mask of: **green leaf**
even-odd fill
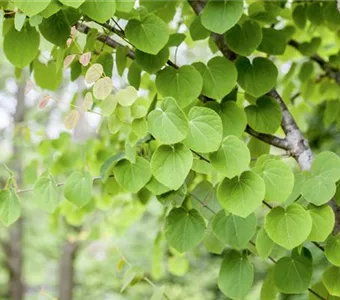
[[[286,46],[286,39],[284,34],[282,31],[276,30],[272,28],[262,28],[262,36],[263,36],[261,44],[259,45],[257,49],[262,52],[264,52],[271,55],[280,55],[284,54]]]
[[[308,205],[308,211],[312,219],[312,229],[308,238],[309,240],[319,242],[324,242],[333,230],[335,222],[335,216],[333,211],[331,207],[327,205],[319,206],[319,207],[312,205]]]
[[[210,227],[206,232],[203,242],[205,249],[210,253],[216,254],[220,255],[225,247],[225,244],[221,242],[211,230]]]
[[[187,106],[197,99],[200,94],[202,89],[203,81],[201,75],[193,66],[187,65],[176,69],[172,67],[167,67],[157,73],[156,82],[156,86],[159,93],[165,97],[169,96],[175,98],[179,106],[183,107]]]
[[[169,39],[169,35],[168,28],[167,24],[160,18],[153,14],[149,14],[140,20],[133,19],[129,21],[125,29],[126,38],[139,50],[151,54],[156,55],[167,43]]]
[[[339,156],[334,153],[329,151],[325,151],[320,153],[316,155],[313,161],[311,169],[313,174],[317,175],[319,177],[336,182],[340,179],[340,160]]]
[[[136,62],[140,68],[151,74],[157,73],[166,63],[169,57],[169,49],[168,47],[164,47],[163,49],[159,51],[159,53],[155,55],[136,50],[135,55],[136,59],[135,57]]]
[[[310,291],[309,289],[309,296],[308,300],[320,300],[320,298],[319,296],[323,297],[324,299],[333,300],[339,300],[340,298],[340,297],[332,296],[329,294],[326,288],[322,282],[323,281],[319,281],[312,285],[311,289]],[[318,294],[318,296],[317,296],[311,292],[311,290],[314,291],[314,292]]]
[[[311,175],[303,184],[301,191],[301,193],[307,201],[316,205],[322,205],[326,203],[335,195],[336,191],[336,184],[329,179],[319,176],[315,176]]]
[[[210,34],[210,32],[202,25],[201,20],[201,16],[197,16],[192,22],[189,27],[190,35],[193,41],[202,40],[208,38]]]
[[[251,214],[246,218],[242,218],[238,216],[227,213],[222,209],[214,218],[212,222],[212,229],[214,233],[223,243],[227,244],[231,247],[237,249],[242,249],[247,248],[248,243],[256,232],[256,228],[257,222],[255,214]]]
[[[264,259],[268,258],[272,251],[275,244],[274,243],[270,238],[266,232],[264,228],[261,228],[258,233],[256,239],[256,249],[259,255],[262,259]]]
[[[149,162],[145,159],[141,157],[137,156],[135,163],[132,162],[126,159],[119,161],[114,168],[114,175],[117,181],[124,189],[133,193],[137,193],[140,189],[144,187],[151,178],[151,170]]]
[[[196,247],[203,240],[206,228],[205,221],[196,209],[186,210],[182,208],[173,208],[170,212],[166,219],[164,229],[164,233],[167,240],[170,246],[174,248],[181,253],[187,251]]]
[[[208,108],[200,107],[194,107],[190,109],[188,116],[189,122],[189,133],[184,142],[188,147],[195,151],[205,153],[216,151],[219,147],[221,143],[222,139],[222,135],[223,131],[222,122],[218,114],[214,111]]]
[[[103,100],[100,105],[101,110],[101,114],[105,117],[107,117],[111,115],[114,111],[117,106],[117,97],[114,95],[111,94]]]
[[[326,106],[325,111],[323,117],[323,121],[326,127],[329,127],[332,123],[337,121],[340,114],[340,101],[338,100],[328,100],[330,101],[326,101]]]
[[[233,101],[228,101],[226,102],[221,104],[221,109],[219,113],[220,116],[222,120],[223,128],[223,136],[234,135],[238,137],[240,137],[243,133],[246,127],[247,123],[247,118],[244,109],[239,106],[238,104]]]
[[[225,178],[221,183],[218,188],[217,196],[220,203],[223,208],[232,213],[236,215],[240,216],[244,218],[248,216],[258,208],[262,203],[265,193],[265,185],[261,177],[251,171],[247,171],[242,173],[239,177],[235,177],[231,179]]]
[[[274,242],[287,249],[291,249],[298,246],[304,242],[308,237],[311,231],[312,227],[312,219],[308,212],[300,205],[295,203],[290,205],[286,209],[282,207],[276,207],[271,210],[266,216],[265,221],[265,229],[269,236]]]
[[[67,6],[69,6],[74,8],[78,8],[87,0],[59,0],[61,3]]]
[[[37,14],[41,12],[50,4],[51,0],[43,0],[35,2],[34,2],[31,0],[13,0],[14,4],[23,12],[28,16],[30,17]]]
[[[55,61],[51,61],[46,64],[44,64],[37,60],[35,60],[33,65],[34,67],[34,79],[37,84],[40,87],[44,89],[55,90],[59,87],[62,81],[63,77],[62,78],[63,73],[61,67],[59,70]]]
[[[205,65],[200,62],[192,64],[199,72],[203,79],[203,87],[202,94],[214,99],[221,100],[225,96],[230,93],[235,86],[237,78],[237,70],[233,63],[223,57],[214,57]]]
[[[116,93],[116,98],[118,102],[121,106],[130,106],[137,100],[138,96],[138,92],[134,87],[130,86],[129,86],[124,89],[119,90],[117,94]]]
[[[329,262],[334,265],[338,267],[340,267],[340,234],[335,235],[337,236],[332,236],[332,235],[328,237],[327,242],[325,248],[325,255]]]
[[[251,105],[245,108],[245,111],[249,125],[255,130],[260,132],[272,134],[276,132],[280,126],[282,117],[281,109],[278,103],[272,98],[267,96],[263,96],[256,101],[256,105]]]
[[[293,20],[298,27],[302,29],[306,26],[307,18],[307,12],[305,7],[301,5],[296,5],[293,11],[292,16]]]
[[[291,294],[302,293],[308,290],[311,281],[313,270],[313,265],[311,259],[303,255],[296,255],[292,257],[283,257],[275,264],[274,269],[274,282],[276,287],[282,292],[286,294]]]
[[[273,201],[281,203],[285,202],[292,191],[294,186],[294,175],[290,166],[283,162],[275,159],[270,159],[263,164],[260,169],[254,168],[254,172],[258,173],[261,176],[265,183],[266,188],[266,192],[265,196],[266,200]]]
[[[237,23],[241,16],[243,12],[243,1],[232,1],[228,0],[218,1],[210,0],[205,7],[201,16],[201,21],[203,26],[209,30],[217,33],[222,34],[232,27]]]
[[[191,151],[187,147],[182,144],[176,144],[171,146],[169,145],[161,145],[154,153],[151,159],[151,167],[153,176],[161,183],[166,186],[174,190],[176,190],[180,188],[188,174],[190,170],[192,165],[193,157]]]
[[[82,12],[86,14],[87,16],[95,21],[102,23],[103,23],[113,17],[116,10],[116,4],[114,0],[105,2],[106,1],[96,0],[86,0],[81,6],[80,8]]]
[[[320,25],[323,21],[323,16],[322,3],[320,2],[313,2],[307,6],[307,17],[312,24],[316,25]]]
[[[54,212],[58,206],[59,202],[59,194],[57,185],[52,175],[47,175],[49,176],[43,176],[39,178],[38,179],[35,183],[34,188],[34,193],[35,199],[40,208],[50,213]]]
[[[113,87],[111,78],[109,77],[103,77],[105,78],[100,78],[100,79],[96,81],[93,87],[93,96],[99,100],[103,100],[109,96],[112,91]]]
[[[167,44],[168,47],[178,47],[183,43],[186,38],[186,35],[182,33],[174,33],[170,35],[169,40]]]
[[[222,291],[224,295],[233,299],[243,299],[247,295],[253,284],[254,276],[254,270],[253,265],[249,262],[246,253],[242,254],[234,250],[231,250],[225,255],[221,265],[218,281],[218,288]]]
[[[236,24],[234,27],[227,31],[225,36],[226,42],[229,48],[239,55],[246,56],[250,55],[260,44],[262,40],[262,32],[261,28],[257,22],[251,20],[247,20],[241,24],[243,25]]]
[[[336,296],[340,297],[340,267],[330,266],[324,271],[324,272],[322,276],[322,281],[325,286],[327,290],[332,296]]]
[[[11,190],[5,189],[0,191],[0,221],[7,227],[14,223],[20,216],[21,212],[20,201],[18,196],[14,190]]]
[[[113,169],[116,164],[124,157],[124,154],[125,153],[121,152],[117,154],[112,156],[105,160],[102,166],[101,165],[100,174],[101,180],[104,184],[108,179],[113,173]]]
[[[238,82],[243,89],[252,96],[257,97],[261,96],[270,91],[276,84],[278,73],[276,66],[268,59],[260,57],[255,58],[251,63],[248,58],[242,57],[236,61],[236,65],[238,72]]]
[[[13,25],[7,32],[4,37],[3,44],[3,49],[5,54],[7,58],[14,66],[19,68],[23,68],[29,64],[34,60],[38,53],[40,38],[39,34],[34,27],[30,27],[27,22],[20,32],[16,30]]]
[[[39,26],[40,33],[44,36],[45,39],[54,44],[62,48],[66,47],[66,42],[70,35],[70,25],[68,19],[63,11],[59,11],[59,12],[42,21],[42,22]]]
[[[21,31],[22,28],[24,24],[26,19],[26,15],[20,12],[16,12],[14,18],[14,26],[17,31]]]
[[[91,174],[89,172],[81,171],[75,171],[68,177],[65,183],[64,190],[64,194],[65,198],[73,204],[79,207],[83,207],[91,200],[92,194],[92,190],[93,182]]]
[[[155,195],[160,195],[166,193],[170,191],[170,189],[159,182],[153,177],[151,179],[146,186],[147,189]]]
[[[148,123],[148,127],[151,134],[158,140],[163,143],[169,144],[173,144],[184,140],[188,133],[189,128],[187,119],[184,113],[178,106],[173,98],[167,97],[162,100],[160,107],[150,112],[147,119]]]
[[[250,155],[249,150],[245,144],[245,143],[235,136],[228,136],[223,139],[221,146],[217,152],[211,153],[209,157],[212,165],[217,171],[229,178],[239,175],[248,168],[250,161]]]
[[[274,283],[273,269],[269,269],[265,277],[261,290],[261,300],[270,300],[277,299],[278,290],[277,289]]]

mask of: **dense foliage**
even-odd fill
[[[2,46],[6,58],[15,68],[15,77],[25,79],[27,94],[33,90],[39,93],[37,118],[49,110],[58,111],[59,96],[48,91],[58,90],[68,76],[81,87],[74,96],[64,120],[65,130],[74,130],[86,113],[101,116],[95,135],[80,143],[72,140],[65,132],[55,139],[41,138],[36,146],[39,157],[28,164],[27,171],[38,174],[33,188],[24,189],[17,181],[15,171],[8,169],[9,176],[0,194],[0,221],[6,226],[13,226],[20,217],[24,192],[33,193],[37,208],[50,213],[56,229],[61,218],[74,227],[88,226],[90,216],[100,209],[113,214],[124,206],[139,208],[152,202],[162,204],[161,225],[154,228],[154,264],[163,259],[162,241],[166,242],[179,274],[183,265],[187,264],[184,253],[204,247],[205,251],[221,257],[219,275],[214,280],[222,293],[230,299],[244,299],[252,289],[255,276],[264,270],[257,269],[259,259],[268,261],[261,291],[261,299],[276,299],[277,295],[308,294],[309,299],[340,299],[340,159],[327,143],[314,155],[304,134],[315,107],[324,115],[317,125],[337,132],[340,127],[340,38],[340,15],[335,1],[236,1],[226,0],[151,1],[114,0],[106,1],[84,0],[0,1],[0,21],[2,25]],[[122,292],[131,284],[146,278],[141,269],[119,259],[117,268],[125,272]],[[170,298],[164,288],[157,288],[152,299]],[[156,280],[160,277],[157,267],[150,276]],[[127,83],[121,86],[119,77]],[[122,212],[129,215],[129,208]]]

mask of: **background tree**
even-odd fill
[[[97,1],[91,0],[29,1],[1,1],[2,45],[6,59],[15,67],[14,74],[21,81],[29,68],[30,80],[26,80],[26,92],[33,102],[38,98],[37,109],[26,105],[24,126],[17,125],[6,132],[33,150],[29,156],[13,151],[12,158],[25,169],[4,165],[5,183],[0,193],[0,220],[11,231],[23,222],[20,216],[25,212],[25,221],[42,215],[40,226],[29,222],[24,234],[50,224],[51,247],[46,247],[49,256],[59,261],[59,283],[46,288],[61,299],[114,296],[118,286],[102,284],[100,272],[106,278],[107,264],[115,264],[118,278],[123,274],[120,291],[133,298],[147,297],[149,291],[131,292],[128,286],[140,281],[153,286],[153,299],[190,299],[188,290],[175,291],[176,279],[162,272],[163,260],[167,257],[169,273],[179,276],[186,274],[190,264],[198,274],[202,267],[211,275],[206,283],[200,276],[205,293],[203,299],[226,297],[233,299],[274,299],[278,296],[287,299],[337,299],[340,295],[340,216],[338,183],[340,178],[340,160],[336,152],[340,107],[338,96],[340,89],[339,40],[340,18],[336,1],[293,1],[213,1],[199,0],[177,1]],[[144,224],[153,234],[142,234],[148,248],[135,247],[142,253],[153,251],[152,261],[141,266],[130,259],[126,252],[136,254],[132,249],[121,251],[117,244],[104,238],[124,236],[125,242],[132,247],[140,232],[131,224],[141,218],[138,224]],[[85,284],[89,291],[78,289],[84,281],[88,262],[86,254],[100,236],[105,258],[103,265],[94,271],[93,289]],[[19,274],[30,293],[32,277]],[[22,122],[19,97],[14,123]],[[61,131],[60,119],[72,135]],[[23,299],[23,291],[16,297],[10,288],[12,299]],[[57,244],[63,250],[53,252]],[[114,256],[106,254],[114,249]]]

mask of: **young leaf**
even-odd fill
[[[242,249],[247,248],[248,243],[256,232],[256,228],[257,222],[256,217],[253,213],[246,218],[242,218],[238,216],[227,213],[222,209],[214,218],[212,222],[212,229],[214,233],[223,243],[228,244],[231,248],[238,249]]]
[[[75,171],[68,177],[65,183],[64,190],[64,194],[65,198],[73,204],[80,208],[86,205],[90,200],[92,196],[92,190],[93,182],[91,174],[87,172],[83,171]]]
[[[111,78],[109,77],[103,77],[105,78],[100,78],[100,79],[96,81],[93,87],[93,96],[99,100],[103,100],[107,97],[109,96],[112,91],[113,87]]]
[[[304,242],[308,237],[311,231],[312,227],[312,219],[307,211],[300,205],[295,203],[290,205],[286,209],[282,207],[275,207],[266,215],[265,220],[265,229],[269,236],[274,242],[287,249],[291,249],[298,246]]]
[[[181,67],[177,70],[171,67],[167,67],[157,73],[156,82],[156,86],[159,93],[165,97],[169,96],[175,98],[177,102],[180,107],[185,107],[192,103],[192,102],[196,100],[201,92],[203,83],[202,78],[199,72],[192,66],[188,65]]]
[[[54,212],[58,206],[59,202],[59,193],[57,185],[52,175],[48,175],[48,176],[39,177],[34,186],[34,189],[35,199],[38,205],[44,210],[50,213]]]
[[[170,246],[174,248],[181,253],[187,251],[196,247],[203,240],[205,232],[206,227],[204,219],[203,219],[196,209],[192,209],[188,211],[181,207],[179,208],[173,208],[169,214],[166,218],[164,230],[165,237],[168,242]]]
[[[233,299],[242,299],[247,295],[253,284],[254,276],[254,270],[253,265],[249,262],[246,253],[242,254],[234,250],[230,250],[224,257],[220,268],[218,282],[218,288],[222,291],[224,295]]]
[[[188,132],[188,122],[186,117],[182,110],[178,106],[173,98],[169,97],[163,99],[160,107],[150,112],[147,119],[148,123],[148,127],[150,132],[156,139],[163,143],[169,144],[173,144],[182,141],[187,136]]]
[[[176,190],[180,188],[187,176],[192,166],[193,156],[190,150],[184,145],[179,143],[171,146],[167,145],[161,145],[154,153],[151,159],[151,167],[153,176],[161,183],[166,186],[174,190]]]
[[[14,223],[20,216],[21,212],[20,201],[15,191],[13,190],[12,190],[5,189],[0,191],[0,221],[7,227]]]
[[[66,129],[71,130],[76,126],[79,120],[80,116],[79,112],[76,110],[71,110],[67,115],[64,121],[64,125]]]
[[[217,152],[211,153],[209,157],[212,165],[217,171],[229,178],[239,175],[248,168],[250,161],[250,154],[248,149],[244,142],[238,138],[234,136],[228,136],[223,139],[221,146]]]
[[[257,209],[262,203],[265,193],[265,185],[261,177],[251,171],[247,171],[242,173],[239,177],[235,177],[231,179],[225,178],[221,183],[218,188],[218,194],[217,192],[218,199],[222,207],[228,211],[238,216],[245,218]]]
[[[140,189],[144,187],[151,177],[151,171],[149,162],[145,159],[141,157],[137,156],[135,163],[133,163],[126,159],[121,160],[115,165],[114,170],[114,175],[117,181],[124,189],[133,193],[137,193]]]
[[[332,180],[330,181],[337,182],[340,178],[340,160],[339,156],[332,152],[328,151],[324,151],[316,155],[313,161],[312,166],[312,170],[313,174],[314,174],[325,179]]]
[[[194,107],[190,109],[188,116],[189,122],[189,133],[184,142],[188,147],[195,151],[205,153],[216,151],[219,147],[221,143],[223,130],[222,127],[222,122],[220,118],[216,112],[208,108],[200,107]]]
[[[138,93],[136,89],[132,86],[129,86],[124,89],[120,90],[119,91],[116,95],[116,98],[118,102],[121,106],[130,106],[135,102],[138,97]]]
[[[311,205],[308,206],[308,211],[312,219],[312,229],[308,238],[309,240],[317,242],[324,242],[331,233],[334,227],[335,221],[335,216],[332,208],[328,205],[318,206]]]
[[[103,74],[103,67],[101,64],[97,63],[90,66],[90,67],[87,71],[85,75],[85,81],[90,84],[96,82]]]

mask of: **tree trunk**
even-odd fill
[[[73,295],[74,279],[74,263],[76,256],[78,248],[78,243],[74,242],[66,241],[63,247],[62,255],[60,261],[60,267],[59,290],[59,300],[72,300]]]

